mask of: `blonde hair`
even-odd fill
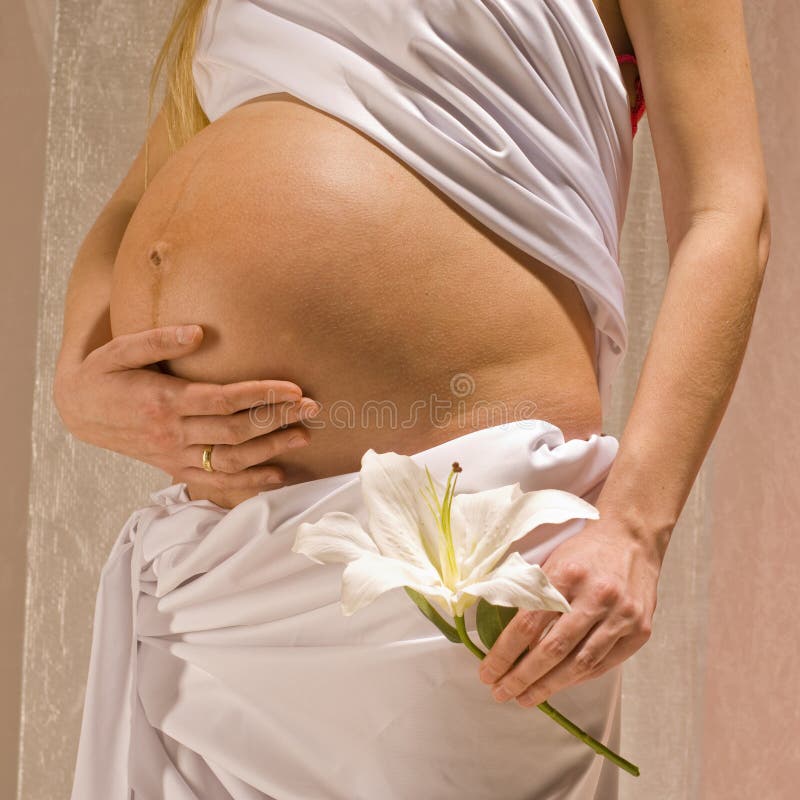
[[[164,110],[170,151],[174,152],[210,123],[199,102],[195,90],[192,67],[197,37],[208,0],[183,0],[177,8],[163,44],[158,54],[151,73],[148,93],[147,130],[150,128],[153,102],[160,75],[166,64],[166,83],[164,101]],[[149,135],[145,140],[145,165],[144,188],[148,185]]]

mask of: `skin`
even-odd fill
[[[265,375],[291,380],[323,405],[315,426],[307,426],[313,446],[280,456],[286,484],[358,470],[365,449],[413,453],[488,424],[506,422],[535,405],[535,414],[558,424],[569,438],[583,438],[600,431],[601,415],[593,364],[593,327],[573,282],[489,232],[392,154],[347,124],[284,95],[271,95],[236,108],[198,134],[165,165],[128,225],[115,262],[111,296],[112,333],[130,333],[158,324],[202,320],[208,338],[202,349],[166,364],[173,376],[222,383]],[[475,390],[456,399],[450,383],[457,374],[467,375]],[[378,401],[397,409],[396,421],[369,413]],[[188,490],[193,498],[206,495],[189,480]],[[341,425],[343,403],[355,413]],[[441,399],[443,413],[436,415],[431,396]],[[465,405],[461,410],[444,405],[457,399]],[[494,414],[481,413],[481,403],[491,406]],[[215,469],[225,464],[214,454]]]
[[[740,4],[724,0],[695,4],[665,0],[623,1],[621,7],[601,2],[598,7],[616,53],[628,51],[632,41],[638,58],[660,178],[671,263],[667,288],[616,461],[596,503],[602,516],[555,549],[542,567],[573,607],[569,613],[519,612],[480,665],[480,679],[524,703],[539,703],[560,689],[596,677],[632,655],[651,635],[660,570],[672,530],[724,412],[744,354],[769,249],[767,195]],[[267,476],[301,478],[338,469],[348,462],[325,462],[332,441],[311,456],[324,430],[311,431],[291,420],[295,433],[314,437],[314,445],[292,459],[284,430],[256,426],[247,412],[253,398],[279,406],[300,396],[300,381],[283,370],[281,382],[241,381],[236,368],[258,369],[258,363],[232,363],[237,351],[217,351],[217,358],[203,361],[204,354],[225,346],[224,314],[202,330],[208,340],[179,344],[176,324],[201,321],[176,312],[184,298],[159,281],[157,304],[146,294],[139,319],[118,320],[120,335],[111,338],[112,283],[125,274],[112,268],[124,236],[141,198],[141,153],[84,243],[71,277],[63,343],[56,383],[56,403],[67,427],[82,439],[141,459],[190,484],[192,495],[231,505],[267,487]],[[429,189],[412,188],[413,178],[376,147],[376,165],[408,183],[406,197],[431,203],[425,211],[447,219],[452,231],[473,235],[464,262],[491,254],[500,266],[521,279],[513,291],[530,291],[533,307],[549,314],[549,329],[558,331],[549,348],[536,341],[530,353],[518,342],[529,363],[503,363],[491,391],[506,398],[537,392],[537,416],[555,420],[569,437],[599,430],[599,402],[587,380],[592,357],[586,317],[569,286],[488,236]],[[243,129],[248,114],[304,114],[298,103],[257,100],[236,111]],[[167,157],[161,119],[148,133],[163,165],[181,163]],[[214,474],[198,468],[204,442],[226,443],[214,449]],[[564,405],[548,387],[562,386],[566,376],[578,381]],[[341,441],[351,455],[364,450],[353,431]],[[540,379],[534,387],[520,385],[531,363]],[[293,335],[285,319],[270,330],[272,337]],[[635,68],[625,65],[622,70],[632,100]],[[174,375],[156,373],[151,365],[166,361]],[[161,329],[150,331],[155,307]],[[406,449],[418,449],[418,440],[409,435]],[[511,670],[515,658],[530,648],[528,655]],[[710,90],[699,93],[697,75]],[[429,429],[419,439],[433,445]],[[243,332],[229,331],[231,342]]]

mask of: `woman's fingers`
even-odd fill
[[[602,674],[631,655],[643,645],[650,636],[652,612],[639,600],[625,594],[612,580],[601,578],[578,599],[569,600],[573,608],[568,612],[560,615],[551,628],[541,639],[531,641],[530,650],[507,672],[497,680],[492,690],[495,699],[501,703],[514,697],[524,706],[537,705],[556,692]],[[495,643],[503,660],[518,650],[526,638],[525,629],[528,625],[523,617],[516,628],[512,630],[518,612]],[[499,640],[508,632],[508,636],[504,644]]]
[[[203,338],[202,328],[198,325],[185,325],[156,328],[136,333],[119,335],[101,347],[93,351],[87,358],[92,359],[103,372],[142,368],[159,362],[184,356],[197,349]]]
[[[561,614],[547,633],[540,638],[539,623],[535,618],[526,618],[528,614],[539,615],[541,611],[519,611],[502,632],[495,643],[497,661],[489,665],[490,670],[497,670],[495,663],[500,667],[501,675],[491,690],[495,700],[503,701],[515,697],[568,656],[581,639],[588,633],[602,615],[593,611],[589,612],[573,605],[572,610]],[[530,646],[530,651],[506,672],[502,673],[502,664],[511,663]]]
[[[577,608],[573,605],[572,610],[562,615],[543,638],[538,641],[522,659],[497,682],[492,691],[494,698],[501,702],[519,695],[568,658],[578,644],[604,616],[602,610]],[[511,650],[518,649],[518,637],[525,635],[513,630],[509,638],[511,642],[509,646]],[[514,621],[512,618],[504,633],[510,628]],[[612,646],[610,642],[606,651]],[[532,641],[528,638],[526,644]]]
[[[657,588],[660,566],[638,542],[639,531],[627,530],[612,518],[605,518],[586,525],[582,531],[559,544],[543,564],[549,578],[571,605],[570,611],[558,615],[550,629],[541,635],[546,625],[543,611],[520,611],[513,617],[484,658],[479,669],[481,680],[492,683],[493,696],[501,703],[515,696],[521,705],[538,705],[555,692],[598,676],[625,660],[643,645],[651,635],[653,614],[657,603]]]
[[[300,401],[302,397],[302,389],[292,382],[280,380],[253,380],[224,384],[182,381],[172,389],[172,405],[176,413],[185,417],[201,415],[230,415],[242,410],[283,403]]]
[[[608,626],[598,625],[591,633],[565,660],[536,681],[517,697],[519,704],[526,707],[537,705],[550,697],[554,693],[566,688],[600,676],[632,655],[642,646],[643,642],[634,635],[619,637],[609,631]]]
[[[213,470],[228,473],[236,473],[272,459],[289,449],[305,446],[309,443],[309,433],[301,426],[294,426],[252,438],[244,443],[233,445],[215,445],[211,453],[210,460]],[[194,445],[186,450],[191,463],[202,465],[203,445]]]
[[[150,464],[191,485],[192,490],[227,507],[284,481],[280,467],[261,463],[288,449],[291,433],[268,438],[281,428],[313,416],[322,408],[313,400],[303,397],[301,388],[289,380],[251,380],[225,384],[195,382],[147,368],[156,363],[190,354],[203,340],[200,326],[171,326],[118,336],[75,363],[59,358],[53,397],[64,424],[79,439]],[[202,470],[202,450],[196,446],[216,445],[214,472]]]
[[[225,416],[192,416],[183,419],[184,434],[182,439],[186,445],[239,445],[254,438],[263,436],[284,426],[312,416],[319,411],[319,404],[309,398],[303,398],[301,402],[285,403],[255,407]]]
[[[161,401],[171,407],[172,412],[180,416],[203,415],[225,415],[258,405],[300,401],[303,392],[294,382],[282,380],[251,380],[225,384],[189,381],[165,375],[162,381]],[[93,351],[87,358],[95,369],[103,373],[143,368],[157,363],[187,355],[198,347],[204,337],[200,325],[187,325],[156,328],[136,333],[119,335],[103,346]]]
[[[263,491],[278,488],[285,478],[283,471],[278,466],[266,465],[259,465],[234,473],[210,473],[200,468],[186,468],[180,475],[174,476],[177,481],[187,483],[189,495],[193,499],[200,497],[208,499],[222,507],[229,508]]]
[[[521,611],[517,612],[511,621],[501,633],[494,645],[481,663],[478,675],[483,683],[491,684],[507,673],[521,655],[542,638],[563,613],[552,611]]]

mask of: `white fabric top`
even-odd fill
[[[198,99],[211,122],[254,96],[283,91],[346,122],[381,143],[493,231],[575,282],[595,324],[598,384],[604,411],[608,410],[612,380],[627,348],[623,278],[618,265],[619,238],[627,203],[632,162],[632,127],[627,92],[614,51],[592,0],[210,0],[198,39],[193,69]]]

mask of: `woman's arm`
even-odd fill
[[[479,673],[483,682],[492,683],[498,701],[515,697],[523,705],[539,704],[559,690],[598,676],[630,657],[649,639],[657,597],[657,583],[669,538],[726,409],[742,362],[767,261],[770,238],[766,180],[740,0],[621,0],[621,8],[637,54],[659,173],[671,265],[666,289],[617,456],[596,504],[601,518],[587,522],[581,532],[555,548],[541,568],[572,605],[569,613],[518,612],[483,661]]]
[[[292,382],[265,380],[222,385],[189,382],[148,368],[160,361],[177,358],[198,349],[203,339],[200,326],[172,326],[111,338],[109,309],[114,261],[128,223],[144,191],[144,145],[129,170],[87,234],[76,257],[68,285],[62,342],[56,369],[53,398],[65,426],[80,440],[141,460],[167,472],[174,480],[190,482],[219,506],[229,507],[284,480],[279,466],[264,463],[290,448],[308,442],[309,433],[293,424],[318,411],[318,405],[302,395],[301,389]],[[149,174],[154,177],[170,156],[163,108],[148,131]],[[212,458],[213,472],[202,470],[203,445],[215,444]],[[261,410],[256,418],[249,410],[255,405],[274,405],[273,414]]]
[[[702,3],[668,0],[621,0],[622,10],[639,59],[661,189],[671,267],[664,297],[655,325],[617,457],[599,500],[600,511],[615,517],[660,561],[663,557],[673,529],[728,405],[744,356],[769,253],[770,237],[766,174],[763,161],[741,0],[706,0]]]

